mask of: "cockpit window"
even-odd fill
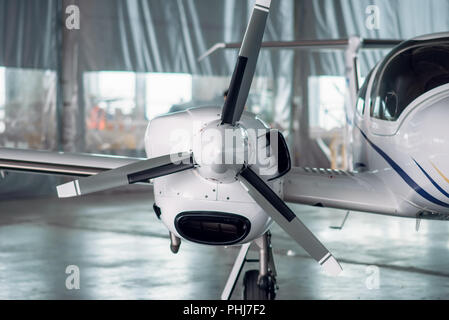
[[[374,83],[371,96],[371,117],[389,121],[396,121],[409,104],[417,98],[427,92],[442,85],[449,83],[449,38],[420,41],[412,40],[402,44],[392,51],[379,68]]]

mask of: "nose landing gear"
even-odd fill
[[[245,273],[243,282],[244,286],[243,300],[274,300],[276,293],[276,287],[275,282],[272,277],[266,276],[260,277],[258,270],[250,270]]]
[[[242,245],[242,247],[237,257],[221,297],[222,300],[229,300],[237,282],[240,274],[246,262],[259,262],[259,270],[250,270],[245,273],[243,281],[244,290],[243,295],[243,300],[274,300],[276,295],[276,291],[278,288],[276,284],[276,273],[271,244],[271,235],[269,231],[260,238],[253,242],[259,247],[259,259],[246,259],[251,243]]]

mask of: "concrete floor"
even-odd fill
[[[0,202],[0,299],[218,299],[238,249],[201,246],[183,242],[178,256],[170,253],[167,231],[152,212],[152,193],[96,195],[76,199],[59,200],[52,198],[44,198]],[[341,262],[344,272],[338,278],[328,277],[306,253],[276,226],[273,227],[273,243],[278,274],[278,299],[449,299],[449,222],[422,221],[419,234],[415,230],[415,221],[360,213],[351,213],[342,231],[330,229],[330,225],[339,225],[345,213],[340,211],[291,205],[293,209]],[[81,290],[67,290],[65,286],[67,265],[76,265],[81,269]],[[371,290],[367,287],[375,277],[370,265],[379,267],[379,288]],[[242,294],[241,280],[233,297],[239,300]],[[249,265],[245,269],[258,267]]]

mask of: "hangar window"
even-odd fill
[[[270,124],[274,124],[276,116],[282,110],[276,109],[280,106],[275,104],[275,99],[280,97],[284,98],[279,92],[276,97],[274,92],[275,82],[279,85],[286,84],[287,80],[283,77],[278,77],[275,81],[273,78],[262,75],[256,75],[253,80],[245,107],[245,111],[251,112],[256,114]],[[223,92],[230,87],[231,76],[226,76],[194,75],[192,85],[192,101],[187,103],[180,104],[172,106],[172,111],[177,111],[184,110],[191,107],[212,106],[222,106],[224,102]]]
[[[5,85],[5,69],[4,67],[0,67],[0,107],[4,107],[5,101],[6,90]]]
[[[6,93],[5,82],[5,69],[4,67],[0,67],[0,134],[4,132],[5,130],[5,102],[6,96],[5,98]]]
[[[190,102],[192,99],[192,75],[184,73],[148,73],[146,76],[146,87],[145,91],[146,95],[146,105],[145,110],[146,118],[150,120],[159,115],[173,111],[172,107]]]
[[[443,39],[436,41],[409,41],[400,46],[393,52],[390,55],[380,67],[373,88],[373,92],[371,98],[371,116],[380,119],[390,121],[396,121],[411,102],[425,93],[439,86],[449,83],[449,44],[444,44]]]
[[[323,129],[329,131],[335,128],[342,128],[345,124],[345,106],[346,82],[345,77],[339,76],[313,76],[308,79],[309,95],[309,122],[312,127]]]
[[[139,111],[136,105],[136,99],[137,75],[133,72],[109,71],[102,71],[100,72],[88,72],[84,74],[84,90],[86,125],[86,151],[89,152],[111,150],[115,151],[122,150],[143,149],[138,144],[145,129],[146,123],[139,123]]]
[[[15,148],[24,148],[50,150],[56,148],[56,83],[57,79],[55,71],[38,69],[13,68],[9,67],[0,67],[0,146]]]
[[[193,75],[186,73],[141,73],[114,71],[97,71],[83,73],[83,94],[85,110],[85,152],[100,152],[133,156],[141,156],[144,149],[144,136],[148,121],[156,117],[167,113],[181,111],[194,107],[223,105],[223,93],[229,86],[230,76],[215,76]],[[248,111],[256,113],[271,124],[276,113],[273,90],[274,82],[271,78],[258,76],[254,78],[246,106]]]
[[[124,72],[105,71],[101,72],[90,72],[85,75],[85,79],[88,99],[87,109],[89,113],[92,108],[96,108],[98,107],[105,111],[108,117],[111,118],[117,114],[121,114],[128,115],[132,113],[135,106],[136,78],[136,74],[132,72]]]
[[[119,71],[101,71],[99,72],[88,72],[84,74],[84,93],[86,116],[86,151],[91,152],[104,151],[116,154],[135,155],[135,150],[144,150],[143,137],[149,120],[159,115],[172,111],[172,107],[177,104],[188,102],[192,99],[192,78],[191,74],[169,73],[139,73]]]

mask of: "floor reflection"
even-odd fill
[[[151,194],[137,193],[133,194],[95,195],[75,200],[39,199],[0,202],[0,299],[218,299],[237,252],[236,248],[220,248],[197,245],[183,242],[179,255],[171,255],[167,231],[153,213]],[[292,205],[294,210],[341,262],[345,272],[337,278],[328,277],[311,258],[277,227],[273,227],[273,242],[278,273],[279,299],[449,299],[449,244],[448,240],[449,222],[422,221],[419,233],[415,232],[415,221],[360,213],[351,213],[342,231],[331,229],[331,225],[340,225],[346,212]],[[67,290],[65,268],[71,264],[79,266],[81,273],[81,290]],[[369,265],[379,266],[379,289],[370,291],[366,285]],[[242,287],[239,283],[233,298],[241,298]],[[256,264],[245,268],[258,268]]]

